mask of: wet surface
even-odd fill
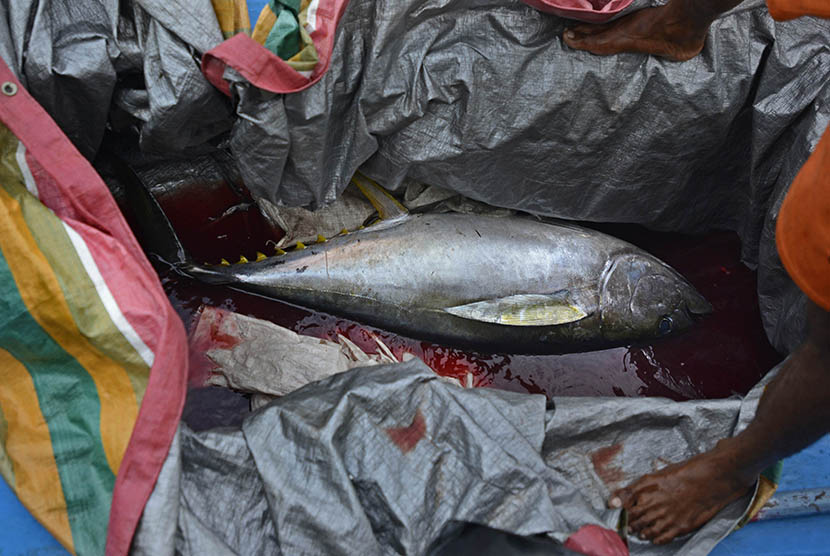
[[[161,281],[171,301],[188,328],[202,303],[272,321],[302,334],[333,340],[341,333],[368,352],[376,351],[374,335],[386,343],[398,357],[405,352],[413,353],[438,372],[467,382],[471,373],[473,385],[558,396],[663,396],[675,399],[719,398],[747,392],[781,358],[769,345],[762,329],[755,290],[756,274],[740,262],[738,237],[732,232],[718,232],[696,237],[648,231],[640,227],[627,225],[604,225],[595,227],[622,238],[658,256],[683,274],[714,306],[714,312],[683,334],[661,339],[650,345],[627,346],[592,352],[557,355],[480,354],[398,336],[351,321],[222,287],[203,285],[160,267]],[[169,195],[159,198],[171,221],[177,226],[184,245],[196,260],[216,263],[222,258],[235,262],[242,254],[253,261],[258,251],[272,255],[271,241],[278,239],[280,231],[270,228],[239,187],[213,183],[202,187],[196,202]]]

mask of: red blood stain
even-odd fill
[[[624,475],[621,469],[615,465],[611,464],[612,460],[618,455],[622,448],[621,444],[617,444],[591,452],[590,456],[593,466],[597,474],[604,482],[607,485],[618,483],[624,480]]]
[[[627,547],[618,534],[611,530],[594,524],[590,524],[582,527],[567,539],[564,546],[569,549],[587,556],[628,556],[629,552]]]
[[[425,420],[419,408],[413,418],[412,423],[408,426],[396,428],[387,428],[386,432],[394,444],[405,454],[411,451],[425,435],[426,431],[426,425]]]
[[[230,334],[221,330],[224,321],[228,313],[220,309],[214,312],[215,317],[210,323],[210,339],[213,348],[230,350],[241,342],[240,338]]]
[[[189,350],[189,363],[188,382],[190,387],[203,387],[216,366],[206,355],[209,350],[216,349],[230,350],[242,341],[239,337],[222,330],[222,325],[228,314],[226,310],[209,307],[205,309],[199,309],[194,316],[194,325],[188,338]],[[209,327],[195,325],[205,310],[209,312],[204,317]]]

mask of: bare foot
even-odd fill
[[[658,472],[644,476],[629,486],[615,492],[608,505],[613,508],[624,507],[629,511],[629,527],[642,538],[651,540],[656,544],[664,544],[703,525],[728,504],[744,495],[755,482],[755,477],[749,478],[736,469],[734,456],[720,444],[715,450],[697,456],[683,463],[672,465]]]
[[[702,22],[698,19],[684,14],[670,3],[666,6],[642,9],[613,22],[599,25],[589,24],[581,24],[564,31],[563,40],[569,47],[580,50],[585,50],[598,55],[608,55],[627,52],[652,54],[676,61],[684,61],[693,58],[702,51],[710,21]]]

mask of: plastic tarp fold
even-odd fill
[[[756,386],[746,398],[678,403],[663,399],[597,398],[555,398],[548,404],[543,396],[484,389],[465,389],[441,379],[418,360],[405,363],[350,370],[290,393],[249,416],[241,426],[194,432],[183,423],[144,515],[133,548],[137,554],[194,553],[227,553],[424,554],[460,523],[473,523],[521,535],[543,534],[561,544],[586,524],[615,530],[619,511],[606,509],[609,492],[642,474],[711,448],[718,439],[737,433],[752,419],[763,385]],[[628,544],[633,554],[705,554],[736,525],[748,506],[749,495],[730,505],[697,532],[661,547],[631,537]]]
[[[201,55],[221,42],[223,38],[210,0],[186,2],[179,0],[138,0],[123,2],[112,0],[38,2],[34,0],[15,0],[0,7],[0,55],[17,71],[26,87],[86,157],[92,159],[98,150],[108,121],[125,128],[131,127],[140,131],[142,148],[148,152],[181,153],[205,148],[205,143],[231,126],[230,104],[202,75],[199,60]]]

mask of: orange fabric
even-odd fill
[[[783,203],[778,219],[776,235],[780,257],[791,277],[813,302],[830,312],[830,128],[828,128],[815,150],[795,179]]]
[[[767,0],[767,4],[769,12],[774,19],[782,21],[808,15],[820,17],[830,18],[830,0]]]

